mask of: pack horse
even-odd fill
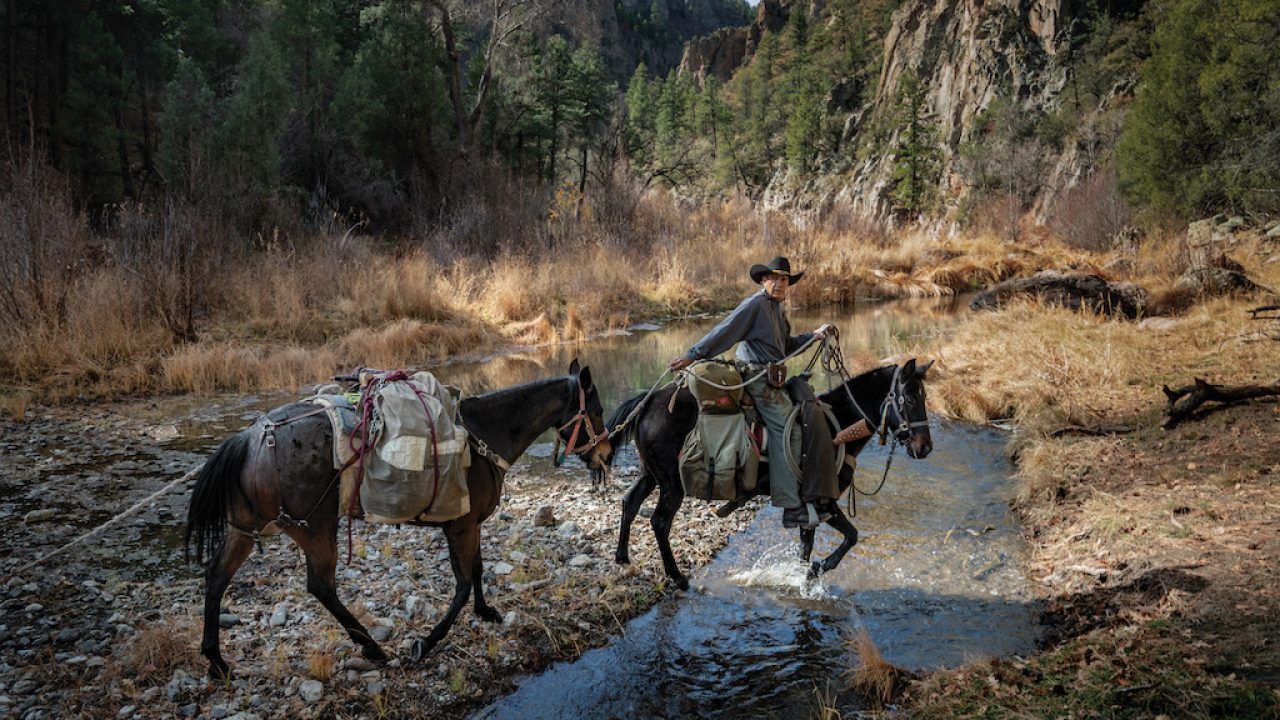
[[[205,565],[202,650],[213,678],[227,678],[230,669],[219,650],[219,617],[222,598],[232,578],[253,549],[257,537],[284,532],[305,554],[308,590],[335,617],[368,660],[381,663],[388,657],[339,599],[336,584],[340,493],[334,461],[335,432],[329,418],[311,402],[296,402],[272,410],[245,429],[223,442],[199,472],[188,512],[186,544]],[[590,467],[603,471],[610,449],[602,420],[602,407],[588,369],[573,360],[568,375],[461,399],[457,411],[474,455],[464,473],[469,498],[464,515],[441,521],[410,520],[408,524],[441,527],[446,539],[456,586],[448,611],[425,638],[413,641],[412,658],[421,660],[445,635],[472,594],[476,615],[487,621],[500,621],[501,615],[485,601],[482,588],[481,524],[494,513],[500,499],[505,471],[544,431],[554,428],[560,441]]]

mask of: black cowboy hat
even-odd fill
[[[790,286],[798,283],[805,273],[799,272],[792,274],[788,259],[782,256],[777,256],[764,265],[758,264],[752,266],[749,272],[751,279],[757,283],[761,283],[763,276],[770,274],[776,274],[788,276]]]

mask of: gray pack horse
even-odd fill
[[[333,432],[329,419],[309,403],[297,402],[274,409],[246,429],[226,440],[199,471],[187,515],[186,544],[205,565],[206,585],[201,652],[208,660],[211,677],[226,678],[230,670],[219,649],[219,614],[222,597],[232,577],[251,552],[258,536],[285,532],[305,553],[308,590],[339,622],[367,659],[382,664],[388,657],[337,596],[336,569],[338,559],[339,485],[333,463]],[[474,610],[481,619],[497,623],[502,617],[483,597],[480,526],[498,507],[505,471],[544,431],[554,428],[567,449],[591,467],[603,470],[610,448],[601,419],[604,413],[589,371],[574,359],[569,375],[461,399],[459,412],[475,453],[467,475],[471,511],[448,522],[409,523],[443,528],[457,588],[446,613],[425,638],[413,641],[412,658],[419,661],[444,637],[474,589]],[[264,429],[270,426],[273,442],[264,442]]]
[[[646,497],[657,487],[659,500],[651,520],[666,573],[680,589],[688,589],[687,579],[676,563],[669,541],[673,520],[685,496],[678,469],[678,455],[685,437],[695,426],[698,413],[697,403],[687,388],[671,386],[654,393],[646,404],[644,394],[635,396],[617,408],[608,421],[608,428],[615,428],[644,402],[637,417],[620,431],[616,430],[610,436],[614,449],[634,440],[641,463],[641,474],[623,498],[616,559],[619,564],[629,564],[628,544],[631,526]],[[911,458],[925,458],[932,450],[925,400],[924,378],[932,362],[920,366],[912,359],[901,365],[889,365],[863,373],[818,397],[830,408],[842,428],[865,419],[871,427],[892,435],[895,442],[903,444]],[[844,540],[828,557],[810,566],[810,576],[834,569],[858,540],[857,530],[835,503],[831,503],[831,516],[825,522],[842,534]],[[801,528],[801,558],[808,563],[812,551],[815,529]],[[848,463],[839,468],[839,488],[844,493],[853,481],[853,468]],[[865,438],[848,443],[846,453],[855,458],[871,438]],[[767,471],[762,466],[755,494],[769,494]],[[723,515],[742,503],[733,501],[717,512]]]

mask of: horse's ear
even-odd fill
[[[569,370],[569,375],[578,375],[581,370],[581,366],[578,359],[575,357],[572,361]]]
[[[916,363],[915,358],[911,358],[903,364],[901,370],[902,374],[908,377],[914,377],[916,374]]]
[[[922,365],[919,365],[916,370],[916,374],[917,378],[923,380],[934,362],[934,360],[930,360]]]
[[[580,386],[585,390],[590,390],[592,387],[592,380],[589,368],[584,366],[578,374],[579,382]]]

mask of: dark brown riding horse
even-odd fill
[[[641,474],[623,498],[616,563],[629,564],[628,544],[631,525],[645,498],[657,487],[660,497],[651,520],[666,573],[680,589],[687,589],[688,581],[674,560],[669,541],[672,522],[685,496],[678,469],[678,453],[687,434],[694,428],[698,412],[696,402],[687,389],[668,387],[654,394],[628,426],[610,437],[616,449],[634,440],[641,463]],[[883,428],[915,458],[925,458],[932,449],[925,403],[924,378],[931,363],[918,366],[913,358],[901,366],[889,365],[862,374],[818,397],[831,408],[842,428],[865,419],[872,428]],[[826,522],[845,536],[841,545],[822,561],[811,563],[811,576],[834,569],[857,541],[857,530],[837,506]],[[616,409],[608,421],[608,428],[615,428],[646,399],[643,394],[632,398]],[[801,528],[802,558],[808,563],[812,551],[815,529]],[[843,493],[852,482],[853,469],[844,464],[839,473],[839,488]],[[768,472],[762,466],[755,494],[769,494]],[[847,444],[846,453],[855,457],[870,440],[865,438]],[[667,412],[674,392],[676,396],[671,412]]]
[[[207,562],[202,653],[209,660],[211,677],[224,679],[230,671],[219,650],[219,616],[221,600],[230,580],[252,550],[257,536],[285,532],[305,552],[308,590],[334,615],[369,660],[385,663],[388,657],[338,598],[335,579],[338,559],[339,494],[333,464],[333,433],[329,419],[309,403],[293,403],[275,409],[222,444],[199,473],[190,504],[186,536],[188,549],[194,544],[198,561]],[[505,470],[544,431],[554,427],[571,452],[593,467],[603,469],[611,448],[603,432],[601,404],[588,369],[573,361],[569,375],[462,399],[459,412],[477,451],[468,471],[470,512],[446,523],[410,523],[443,528],[457,587],[448,610],[425,639],[414,640],[412,658],[421,659],[445,636],[474,588],[474,612],[485,621],[501,621],[501,615],[487,604],[483,596],[480,527],[499,504]],[[263,442],[265,427],[273,427],[274,442]]]

